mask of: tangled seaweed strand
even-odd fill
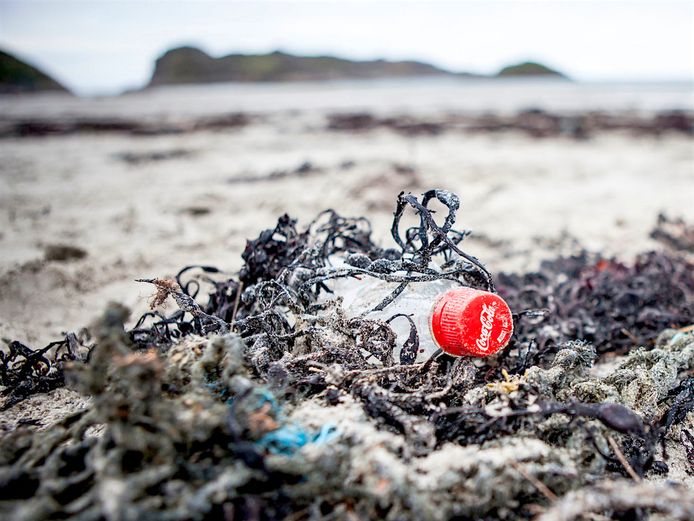
[[[64,366],[66,362],[76,361],[85,362],[88,349],[80,341],[75,333],[68,333],[63,340],[52,342],[40,349],[33,349],[16,340],[9,343],[7,353],[0,351],[0,384],[4,388],[0,394],[6,397],[0,410],[5,410],[34,394],[48,392],[65,384],[64,371]]]

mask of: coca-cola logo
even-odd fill
[[[476,346],[481,352],[486,353],[490,348],[490,341],[494,319],[497,310],[498,302],[494,302],[490,305],[484,303],[480,315],[481,330],[479,338],[476,341]]]

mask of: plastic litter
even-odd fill
[[[463,286],[457,281],[443,279],[414,283],[398,294],[387,308],[375,310],[379,304],[397,288],[397,283],[366,277],[352,277],[333,280],[327,285],[333,293],[322,298],[340,297],[347,315],[353,317],[359,316],[388,323],[396,335],[395,359],[400,359],[404,344],[412,341],[414,337],[418,338],[419,348],[414,361],[423,362],[440,350],[454,356],[466,356],[483,357],[495,354],[505,347],[511,339],[513,328],[511,311],[505,301],[496,294]]]

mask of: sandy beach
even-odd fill
[[[245,240],[274,225],[278,217],[286,212],[304,225],[320,211],[331,207],[341,214],[371,218],[375,237],[387,245],[395,196],[402,190],[418,193],[433,187],[449,189],[460,195],[463,204],[456,226],[474,231],[466,247],[493,271],[528,269],[561,247],[575,247],[574,239],[587,248],[611,253],[627,261],[635,253],[657,246],[649,237],[659,212],[694,220],[694,146],[687,135],[636,136],[626,131],[603,132],[581,141],[563,136],[537,139],[516,131],[485,133],[445,132],[438,135],[410,137],[384,128],[363,132],[327,132],[324,112],[276,112],[237,129],[150,136],[109,133],[0,139],[0,229],[0,334],[38,346],[90,323],[110,299],[130,306],[135,317],[145,310],[151,289],[133,281],[138,277],[171,275],[187,264],[211,264],[231,273],[239,268]],[[85,253],[62,260],[46,252],[56,245],[76,247]]]

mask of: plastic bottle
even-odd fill
[[[427,282],[413,282],[384,309],[379,311],[370,311],[374,308],[397,287],[398,283],[386,282],[363,274],[360,278],[346,277],[329,281],[328,285],[334,293],[330,298],[343,297],[343,306],[348,316],[358,316],[370,310],[364,317],[385,321],[397,314],[410,315],[419,333],[419,351],[416,358],[417,362],[425,361],[440,348],[447,353],[456,356],[486,357],[504,348],[510,340],[513,330],[511,311],[505,301],[496,294],[465,287],[451,280],[438,280]],[[389,323],[397,336],[394,358],[399,361],[403,344],[410,334],[410,323],[405,317],[398,317]]]

